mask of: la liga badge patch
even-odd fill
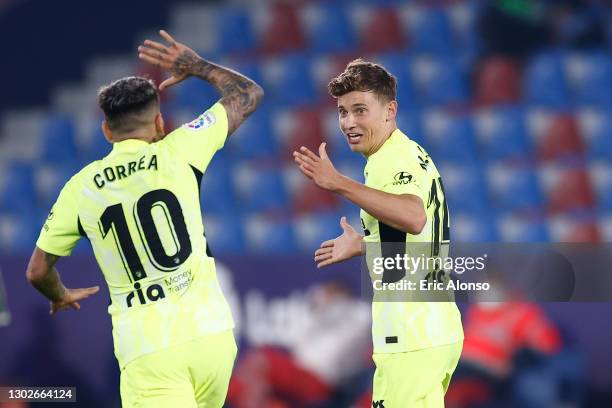
[[[206,128],[212,126],[216,121],[215,115],[211,112],[205,112],[197,118],[191,122],[186,125],[189,129],[193,130],[197,130],[202,128]]]

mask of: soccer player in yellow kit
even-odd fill
[[[318,156],[304,146],[294,153],[294,158],[302,173],[323,189],[339,194],[360,207],[364,237],[356,232],[344,217],[339,221],[344,233],[338,237],[322,243],[314,256],[319,268],[360,255],[365,255],[373,278],[371,259],[387,252],[385,246],[401,244],[402,251],[411,256],[420,256],[416,251],[427,247],[426,257],[445,257],[448,253],[449,237],[449,216],[440,175],[427,152],[397,128],[396,78],[379,65],[359,59],[348,64],[346,70],[328,84],[329,93],[337,100],[340,127],[352,151],[363,154],[368,160],[364,170],[365,184],[359,183],[337,172],[327,154],[325,143],[321,144]],[[373,407],[384,408],[443,407],[445,392],[460,356],[463,338],[460,313],[451,296],[447,302],[407,301],[408,297],[391,300],[375,294],[372,309],[373,325],[372,330],[376,370],[373,382]],[[387,270],[381,281],[388,283],[399,282],[407,271]],[[424,270],[425,279],[441,281],[449,280],[444,270]]]
[[[27,278],[51,303],[51,314],[66,308],[79,309],[81,300],[97,292],[99,288],[67,289],[54,266],[59,257],[68,256],[79,239],[84,236],[89,240],[109,288],[111,300],[109,311],[112,318],[115,353],[121,370],[121,396],[123,407],[222,407],[236,354],[231,313],[217,281],[214,262],[205,237],[200,206],[200,180],[215,152],[223,146],[227,137],[254,111],[262,99],[263,91],[259,85],[238,73],[205,60],[163,31],[159,31],[167,43],[146,40],[139,48],[139,57],[168,71],[172,76],[160,84],[160,91],[192,76],[208,82],[221,92],[221,99],[196,119],[166,135],[159,104],[159,95],[152,81],[138,77],[122,78],[102,88],[97,98],[105,116],[102,126],[105,136],[114,146],[109,155],[86,166],[69,180],[63,188],[42,229],[27,270]]]

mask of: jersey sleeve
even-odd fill
[[[169,144],[174,151],[176,152],[190,164],[202,172],[204,172],[216,152],[223,147],[228,134],[228,122],[226,110],[222,104],[218,102],[215,105],[192,121],[183,125],[166,136],[162,142]]]
[[[412,159],[407,159],[405,155],[396,154],[390,157],[385,158],[385,161],[380,163],[377,170],[370,172],[376,177],[375,182],[376,188],[385,192],[398,195],[407,194],[415,195],[421,198],[425,204],[427,197],[427,191],[426,187],[429,177],[426,171],[422,169],[416,156]]]
[[[66,184],[61,191],[57,200],[52,207],[48,216],[41,230],[36,246],[48,253],[59,256],[66,256],[70,255],[74,247],[82,235],[79,227],[78,204],[80,195],[77,186],[76,179],[72,178]]]

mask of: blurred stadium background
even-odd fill
[[[565,242],[602,243],[612,242],[612,10],[606,1],[481,0],[205,1],[107,1],[103,2],[0,0],[0,32],[3,39],[0,135],[0,266],[7,297],[0,294],[0,379],[0,385],[77,385],[81,407],[118,407],[118,369],[112,353],[110,321],[105,312],[107,300],[102,293],[84,303],[83,310],[48,319],[44,300],[24,281],[25,266],[41,225],[64,182],[85,164],[108,153],[111,147],[102,136],[95,96],[98,86],[126,75],[145,74],[159,82],[163,74],[138,62],[135,47],[145,38],[156,38],[161,27],[208,59],[236,69],[259,82],[267,92],[263,105],[231,138],[212,163],[203,180],[202,202],[206,231],[213,252],[226,266],[222,275],[235,308],[242,348],[238,371],[242,380],[233,385],[234,406],[242,407],[244,397],[264,407],[357,406],[366,399],[372,367],[368,359],[368,325],[358,293],[358,262],[337,266],[326,272],[316,271],[309,256],[321,241],[338,235],[340,215],[359,226],[358,209],[308,184],[295,170],[289,153],[301,145],[313,147],[327,140],[331,158],[342,172],[361,181],[363,159],[351,153],[339,131],[334,101],[326,93],[326,83],[358,55],[381,63],[399,78],[399,127],[428,150],[444,178],[451,216],[453,242]],[[530,304],[549,334],[547,346],[513,337],[506,342],[514,369],[495,380],[492,394],[469,383],[453,406],[612,407],[610,304]],[[163,94],[162,111],[170,128],[190,120],[219,98],[211,87],[192,79]],[[68,285],[89,285],[103,282],[87,243],[80,243],[73,256],[59,264]],[[360,363],[339,368],[346,359]],[[462,305],[466,320],[471,306]],[[520,359],[526,349],[535,354]]]

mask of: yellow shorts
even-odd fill
[[[451,377],[458,363],[462,348],[463,341],[456,343],[403,353],[380,353],[372,355],[376,366],[373,383],[373,408],[444,408],[444,396],[449,385]]]
[[[237,350],[232,330],[200,337],[196,339],[139,357],[128,363],[121,373],[120,389],[123,408],[141,407],[148,408],[207,407],[218,408],[223,407]]]

